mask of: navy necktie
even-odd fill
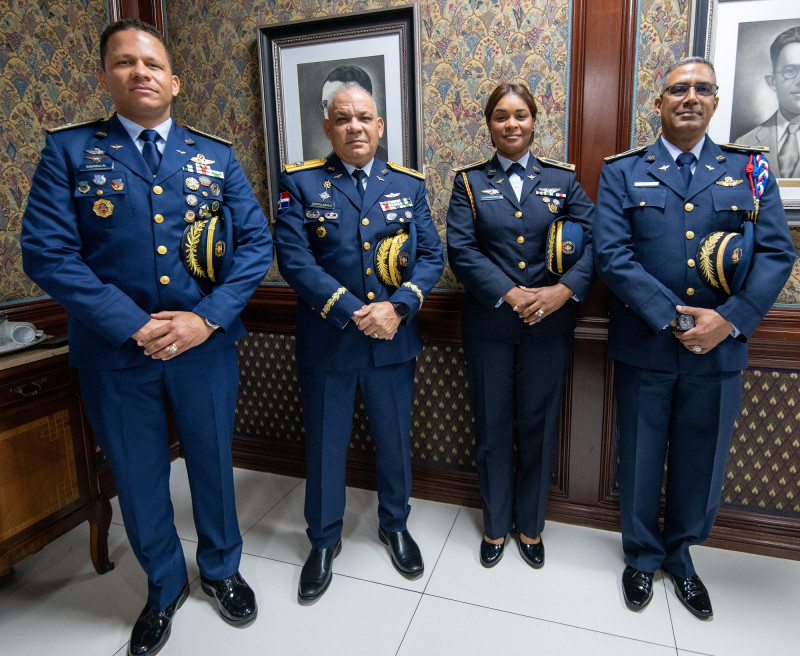
[[[355,169],[352,174],[352,175],[355,180],[356,188],[359,194],[359,196],[363,201],[364,194],[365,192],[364,181],[367,177],[365,173],[362,169]]]
[[[154,175],[155,175],[159,167],[161,159],[161,154],[156,146],[156,142],[159,137],[159,133],[155,130],[151,129],[146,129],[141,132],[139,137],[144,143],[142,149],[142,154],[145,161],[148,165]]]
[[[696,158],[691,152],[679,154],[676,160],[677,165],[682,176],[687,190],[689,188],[693,174],[690,167]]]
[[[506,171],[507,176],[511,176],[512,174],[516,174],[520,177],[522,177],[524,172],[524,168],[517,162],[513,162]]]

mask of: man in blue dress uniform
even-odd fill
[[[167,431],[167,405],[171,408],[187,466],[198,538],[197,557],[203,591],[214,599],[223,620],[240,627],[254,621],[258,609],[253,592],[238,572],[242,545],[234,502],[231,445],[239,372],[234,341],[245,333],[239,314],[267,271],[273,255],[268,225],[228,142],[176,125],[170,117],[171,100],[180,90],[163,37],[155,28],[137,20],[124,20],[108,26],[101,39],[100,84],[109,92],[117,112],[112,118],[50,131],[33,181],[21,233],[25,272],[69,312],[70,363],[79,369],[82,401],[95,435],[112,468],[127,533],[135,555],[148,576],[148,601],[132,631],[129,654],[156,654],[169,638],[172,616],[188,595],[188,579],[181,543],[175,530],[169,488],[170,459]],[[227,241],[221,239],[223,221],[236,237]],[[181,245],[187,227],[191,238]]]
[[[719,506],[731,436],[741,402],[741,370],[748,366],[747,342],[775,300],[790,273],[795,256],[776,181],[769,174],[751,187],[750,164],[763,162],[759,149],[715,144],[704,134],[718,103],[715,72],[709,61],[690,57],[670,67],[655,106],[662,123],[662,136],[652,145],[608,158],[601,177],[594,230],[596,269],[612,292],[609,328],[609,356],[614,359],[619,445],[619,484],[623,547],[627,564],[622,577],[624,600],[632,611],[644,609],[652,597],[653,573],[662,568],[672,579],[677,597],[692,614],[703,619],[712,617],[711,597],[694,569],[688,547],[704,542],[710,532]],[[754,231],[748,253],[739,248],[730,256],[726,281],[722,269],[712,276],[714,261],[708,258],[709,235],[739,232]],[[663,531],[659,529],[659,511],[665,460],[667,465],[666,500]],[[750,262],[749,274],[734,276],[731,286],[731,271]]]
[[[275,237],[280,272],[298,294],[296,352],[306,435],[307,471],[305,513],[312,548],[301,573],[298,594],[299,603],[312,603],[324,593],[332,579],[332,560],[340,550],[345,497],[345,472],[356,388],[360,389],[369,416],[371,433],[375,443],[379,509],[379,538],[389,549],[393,565],[404,577],[415,578],[423,573],[423,561],[418,547],[406,528],[411,487],[410,422],[415,360],[422,347],[414,317],[443,270],[443,248],[430,216],[423,175],[374,157],[383,126],[371,96],[355,83],[347,83],[331,97],[323,127],[333,147],[333,157],[286,166],[282,178]],[[404,262],[405,276],[399,279],[397,263],[380,255],[393,240],[413,240],[417,236]]]

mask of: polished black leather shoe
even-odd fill
[[[171,621],[177,609],[181,607],[188,597],[189,593],[189,587],[187,583],[173,602],[161,610],[153,610],[146,605],[134,625],[128,650],[129,656],[155,656],[165,645],[171,633]]]
[[[519,532],[517,532],[517,539],[520,553],[524,561],[531,567],[535,569],[543,568],[545,556],[543,540],[540,538],[539,542],[535,544],[525,544],[521,538]]]
[[[697,575],[687,578],[682,578],[670,573],[668,573],[672,579],[676,596],[687,609],[694,615],[700,619],[710,619],[714,616],[708,592],[705,586]]]
[[[653,593],[653,573],[646,572],[635,568],[631,566],[626,566],[622,576],[622,585],[624,600],[627,607],[633,611],[641,611],[650,603]]]
[[[494,567],[502,559],[505,543],[505,541],[499,544],[495,544],[485,541],[487,540],[482,538],[480,548],[480,562],[483,567],[488,568]]]
[[[389,548],[392,564],[401,575],[410,580],[418,579],[424,573],[424,563],[418,545],[407,530],[396,532],[387,532],[379,527],[379,540]]]
[[[218,610],[223,620],[234,626],[242,628],[253,622],[256,618],[258,610],[254,592],[237,571],[231,576],[218,580],[211,580],[201,576],[201,585],[204,592],[216,600]]]
[[[326,591],[332,581],[332,561],[341,552],[342,542],[340,538],[335,547],[325,548],[312,548],[302,568],[298,590],[298,602],[302,605],[310,605],[319,599]]]

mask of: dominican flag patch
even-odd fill
[[[279,201],[278,206],[278,211],[289,208],[290,196],[289,192],[285,192],[281,192]]]

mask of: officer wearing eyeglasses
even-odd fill
[[[795,26],[783,32],[775,39],[770,48],[773,72],[765,76],[766,83],[776,94],[779,109],[764,122],[735,140],[738,143],[769,148],[772,174],[779,178],[800,178],[800,85],[800,26]]]
[[[601,176],[594,227],[594,249],[598,275],[611,289],[608,352],[614,363],[619,465],[618,474],[623,548],[627,565],[622,576],[623,599],[630,610],[642,611],[652,599],[653,577],[661,569],[671,578],[677,598],[692,614],[701,619],[713,617],[710,596],[693,565],[689,547],[703,542],[708,536],[718,511],[732,432],[741,401],[741,370],[748,366],[747,342],[777,297],[791,271],[795,255],[775,178],[770,175],[760,195],[757,222],[745,229],[744,222],[754,217],[756,205],[746,166],[762,154],[760,150],[734,145],[717,145],[704,133],[718,105],[715,71],[709,61],[692,56],[670,67],[654,107],[661,120],[662,134],[654,144],[607,158]],[[717,260],[706,251],[725,241],[744,245],[731,250],[723,268],[709,276]],[[667,469],[663,530],[658,526],[665,462]],[[740,232],[749,233],[751,227],[754,235],[749,247]],[[748,261],[750,268],[735,274]]]

